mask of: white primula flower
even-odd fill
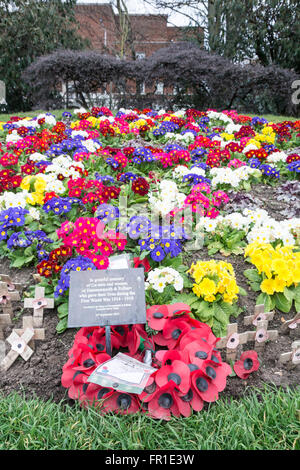
[[[0,198],[0,206],[5,209],[7,209],[15,207],[20,207],[25,208],[26,206],[26,199],[28,194],[27,190],[20,193],[13,193],[5,191],[1,197]]]
[[[18,140],[22,140],[22,137],[18,135],[16,130],[13,130],[11,134],[7,134],[6,138],[6,142],[9,143],[14,143],[20,141]]]
[[[251,144],[246,145],[242,151],[242,153],[246,154],[248,151],[253,150],[257,150],[257,146],[251,143]]]
[[[273,152],[269,154],[267,158],[267,162],[270,163],[285,162],[288,155],[285,152],[281,151],[279,152]]]
[[[33,207],[29,207],[29,215],[35,220],[40,220],[40,214],[39,210]]]
[[[44,155],[40,153],[36,152],[35,152],[31,154],[30,153],[29,159],[30,157],[30,160],[34,162],[38,162],[42,160],[48,160],[48,158]]]
[[[77,136],[88,137],[89,134],[85,131],[79,130],[75,130],[73,131],[72,132],[72,138],[76,137]]]
[[[168,267],[166,268],[156,268],[148,274],[147,283],[147,288],[152,288],[160,293],[162,293],[167,285],[173,285],[176,291],[181,291],[183,287],[183,279],[181,275],[173,268]]]

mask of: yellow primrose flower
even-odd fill
[[[264,279],[260,285],[262,292],[266,293],[269,295],[273,295],[275,290],[274,281],[273,279]]]
[[[230,134],[223,132],[225,133],[221,133],[220,136],[225,140],[233,140],[234,138],[234,134]]]
[[[224,261],[219,261],[212,260],[208,261],[200,261],[192,264],[188,272],[195,281],[193,287],[193,291],[198,297],[202,297],[205,301],[212,302],[216,300],[216,295],[220,294],[223,301],[230,303],[236,300],[239,289],[238,285],[237,285],[233,268],[231,264]]]
[[[36,192],[39,193],[44,193],[46,186],[46,182],[42,179],[38,178],[35,183],[34,186]]]
[[[30,187],[30,183],[32,176],[30,175],[27,176],[22,179],[21,185],[20,183],[20,188],[23,190],[29,191]]]
[[[31,194],[27,197],[26,202],[31,205],[35,205],[38,204],[42,205],[44,202],[44,195],[40,193],[34,192],[33,193],[29,193]]]
[[[260,142],[259,142],[253,138],[254,139],[250,139],[247,143],[247,145],[252,144],[256,146],[258,148],[262,147],[261,146]]]

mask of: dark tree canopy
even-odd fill
[[[147,59],[136,61],[127,61],[93,51],[59,51],[40,58],[27,69],[23,76],[34,91],[33,100],[36,106],[42,107],[59,106],[61,98],[58,92],[58,83],[71,81],[81,99],[81,103],[86,106],[85,95],[97,91],[105,83],[113,82],[115,89],[123,98],[119,104],[130,106],[132,102],[136,105],[152,106],[154,102],[162,106],[194,106],[198,108],[211,108],[222,109],[235,108],[244,112],[274,112],[280,114],[296,114],[297,110],[291,100],[292,90],[291,86],[293,81],[299,79],[296,73],[276,66],[244,65],[235,63],[229,59],[206,51],[191,43],[176,43],[169,47],[160,49]],[[161,95],[159,103],[155,94],[148,93],[144,97],[133,95],[128,86],[128,80],[138,83],[145,82],[150,85],[160,82],[178,89],[178,94]]]
[[[291,100],[292,90],[291,86],[293,81],[300,77],[294,72],[275,66],[248,65],[235,63],[229,59],[206,51],[191,43],[178,43],[169,47],[161,49],[152,55],[145,63],[145,76],[147,81],[158,80],[181,87],[181,99],[183,103],[189,101],[188,88],[193,90],[192,96],[193,104],[202,107],[208,107],[225,108],[238,107],[262,112],[269,111],[280,113],[296,113]]]

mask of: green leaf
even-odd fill
[[[243,273],[245,277],[249,280],[253,282],[261,283],[261,277],[258,273],[256,269],[248,269],[243,272]]]
[[[256,282],[253,282],[249,281],[249,284],[251,288],[254,292],[258,292],[262,289],[260,287],[260,283]]]
[[[272,310],[272,302],[271,297],[267,294],[262,292],[257,298],[256,301],[256,305],[258,305],[263,304],[265,308],[266,313],[267,312],[271,310]]]
[[[243,296],[247,296],[248,295],[246,291],[243,287],[239,286],[239,295]]]
[[[215,302],[214,307],[215,317],[218,322],[222,325],[222,327],[226,326],[228,323],[228,318],[229,316],[221,306],[220,304],[216,303]]]
[[[59,306],[57,310],[58,312],[58,316],[61,320],[62,319],[68,316],[68,302],[66,302],[60,305]]]
[[[66,317],[59,321],[59,322],[56,327],[56,330],[58,334],[60,334],[64,332],[67,328],[67,317]]]
[[[198,302],[198,297],[193,294],[189,294],[183,293],[176,296],[176,303],[179,302],[181,302],[187,304],[191,306]]]
[[[23,267],[26,262],[26,258],[24,257],[18,257],[18,258],[14,260],[14,261],[11,265],[11,267],[18,268]]]
[[[292,306],[292,300],[288,300],[283,293],[280,293],[276,292],[273,297],[274,297],[276,307],[281,311],[288,314]]]
[[[286,299],[291,302],[294,300],[295,294],[292,290],[286,287],[284,289],[284,293],[283,293]]]
[[[196,310],[196,315],[199,319],[201,321],[205,323],[207,323],[211,320],[213,319],[214,313],[214,309],[207,306],[207,308],[203,310],[199,311],[200,310]]]
[[[227,327],[227,323],[225,324],[221,322],[219,322],[215,317],[214,320],[212,329],[215,336],[220,337],[224,336],[226,335]]]

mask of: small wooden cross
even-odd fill
[[[33,329],[34,335],[33,337],[28,344],[32,349],[35,349],[35,345],[34,341],[37,340],[45,340],[45,332],[44,328],[35,328],[34,323],[34,318],[31,316],[23,316],[22,321],[23,319],[23,327],[20,329],[16,329],[12,330],[14,331],[20,336],[24,333],[27,328]]]
[[[13,291],[18,290],[16,291],[21,291],[23,287],[21,283],[17,283],[12,281],[9,275],[0,274],[0,281],[6,283],[9,291]]]
[[[267,312],[264,311],[264,306],[265,305],[261,304],[255,306],[254,314],[249,316],[244,317],[244,325],[251,325],[257,326],[257,321],[267,320],[268,322],[273,319],[275,311]]]
[[[4,336],[3,329],[7,326],[11,324],[11,316],[8,314],[0,314],[0,340],[3,340],[4,338]]]
[[[20,295],[18,291],[13,290],[9,290],[7,286],[7,283],[3,282],[0,282],[0,304],[2,308],[4,314],[9,314],[11,318],[13,315],[12,303],[10,302],[20,300]]]
[[[271,341],[277,339],[278,335],[278,331],[276,330],[268,330],[268,320],[264,320],[260,321],[257,321],[257,326],[255,331],[249,331],[248,334],[248,341],[255,341],[254,348],[257,352],[263,352],[265,346],[266,340]]]
[[[226,360],[235,360],[237,353],[237,349],[240,344],[245,344],[251,341],[255,341],[254,349],[258,352],[262,352],[264,348],[266,340],[275,340],[278,336],[278,330],[267,330],[268,324],[268,320],[263,321],[257,321],[257,327],[255,331],[247,331],[242,333],[238,333],[238,328],[237,323],[228,324],[227,329],[227,336],[223,337],[219,340],[216,347],[221,349],[226,347]]]
[[[290,352],[281,354],[279,358],[279,362],[282,363],[287,363],[287,367],[288,369],[292,369],[296,367],[296,366],[300,364],[300,342],[299,340],[292,343],[292,351]]]
[[[54,299],[50,298],[45,298],[45,288],[37,286],[35,289],[35,298],[25,298],[24,303],[24,308],[34,308],[33,317],[33,325],[38,328],[42,327],[43,323],[43,318],[44,308],[48,308],[50,309],[54,308]]]
[[[293,319],[286,321],[281,325],[280,330],[283,333],[288,333],[293,329],[297,328],[298,325],[300,325],[300,312],[296,314],[296,315]]]
[[[216,347],[221,349],[226,347],[226,361],[232,360],[234,361],[236,357],[239,344],[245,344],[248,340],[248,332],[238,334],[238,327],[237,323],[231,323],[233,324],[228,324],[227,329],[227,335],[219,340]]]
[[[30,358],[34,351],[28,346],[28,342],[32,339],[34,335],[34,331],[27,327],[23,334],[20,337],[14,330],[11,334],[7,339],[8,343],[11,345],[11,349],[1,362],[0,365],[0,369],[4,371],[8,370],[18,357],[21,356],[26,362]]]

